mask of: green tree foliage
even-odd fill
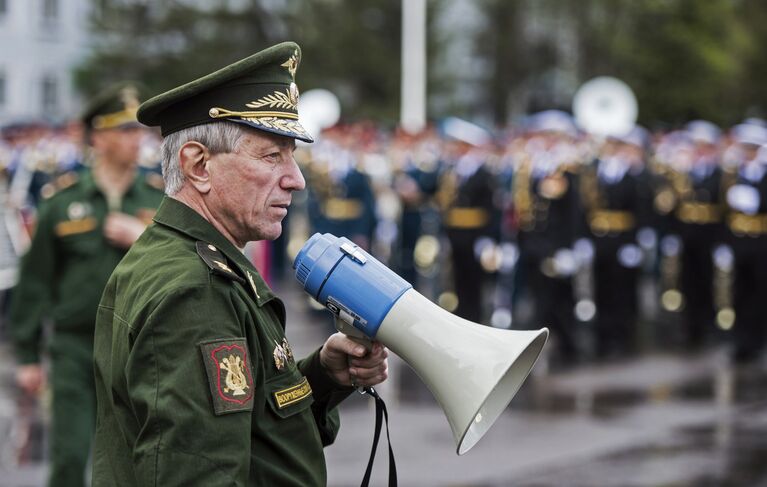
[[[747,82],[744,62],[750,34],[743,30],[733,2],[729,0],[665,0],[629,1],[592,0],[583,4],[584,15],[580,16],[583,48],[589,55],[581,57],[580,76],[584,80],[600,74],[609,74],[625,80],[635,92],[640,105],[640,122],[650,126],[659,124],[674,125],[696,118],[705,118],[723,124],[732,123],[742,116],[744,108],[738,102],[739,83]]]
[[[637,94],[640,110],[640,123],[652,126],[672,126],[694,118],[705,118],[724,125],[736,123],[748,112],[758,112],[766,107],[767,91],[763,87],[767,74],[767,58],[763,52],[767,43],[767,3],[757,0],[578,0],[483,0],[482,4],[489,24],[496,26],[481,35],[478,46],[489,46],[497,56],[494,62],[496,70],[488,92],[496,100],[508,100],[519,86],[543,87],[542,97],[528,97],[526,110],[556,107],[561,108],[559,93],[547,89],[545,81],[552,76],[572,75],[577,82],[571,89],[595,76],[610,75],[625,80]],[[495,119],[502,120],[507,116],[508,104],[495,107]]]
[[[321,0],[309,2],[302,0],[294,0],[291,4],[292,19],[290,23],[294,37],[301,44],[306,60],[301,86],[305,89],[316,87],[326,88],[337,94],[341,100],[345,117],[366,118],[396,122],[399,111],[400,56],[401,36],[401,1],[388,0],[345,1],[339,0]]]
[[[634,89],[640,104],[640,122],[649,126],[671,126],[700,116],[724,125],[734,124],[747,115],[765,115],[767,95],[764,85],[767,75],[767,1],[752,0],[428,0],[429,22],[451,5],[468,1],[478,9],[486,27],[470,34],[443,27],[438,32],[429,24],[429,59],[441,59],[439,74],[428,79],[432,104],[447,113],[429,113],[433,117],[452,115],[478,116],[504,124],[516,114],[547,108],[567,108],[578,85],[597,75],[611,75],[623,79]],[[92,34],[97,43],[92,55],[76,73],[76,84],[87,96],[114,80],[139,79],[155,94],[210,72],[276,42],[290,39],[301,43],[305,57],[297,80],[302,91],[319,87],[333,90],[341,99],[344,118],[370,118],[394,124],[398,118],[401,46],[401,0],[344,1],[340,0],[93,0]],[[473,36],[478,71],[449,75],[451,61],[437,55],[455,36]],[[467,79],[475,94],[466,97]]]
[[[198,3],[207,6],[203,8],[195,6],[195,2],[93,0],[92,33],[98,43],[90,58],[76,71],[76,84],[87,95],[109,83],[125,79],[141,80],[154,94],[210,72],[256,51],[253,46],[264,46],[280,36],[281,18],[260,7],[261,1],[248,0],[244,9],[229,9],[224,1]]]
[[[302,46],[305,61],[298,74],[298,84],[302,91],[317,87],[330,89],[340,96],[345,114],[395,121],[398,113],[401,5],[399,1],[369,0],[362,2],[285,0],[271,3],[268,9],[262,0],[228,1],[202,1],[94,0],[93,35],[98,44],[92,55],[76,72],[76,84],[85,94],[91,94],[108,83],[125,79],[139,80],[148,86],[150,93],[158,93],[208,73],[280,41],[294,40]]]

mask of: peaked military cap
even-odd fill
[[[578,131],[573,118],[570,114],[560,110],[551,109],[532,114],[527,119],[525,124],[526,130],[530,133],[550,132],[559,133],[573,137],[578,136]]]
[[[301,58],[300,46],[292,42],[284,42],[261,51],[215,72],[154,97],[141,105],[138,114],[139,121],[150,126],[160,126],[163,136],[194,126],[217,121],[229,121],[249,126],[260,130],[309,142],[314,141],[299,122],[297,109],[299,94],[294,78]]]
[[[137,113],[140,103],[140,97],[141,87],[135,82],[126,81],[109,86],[95,96],[87,105],[81,115],[81,119],[88,129],[106,129],[117,128],[134,125],[138,126]]]

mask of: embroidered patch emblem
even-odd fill
[[[273,393],[278,408],[282,409],[290,405],[300,401],[308,397],[312,394],[312,390],[305,376],[301,381],[296,385],[290,387]]]
[[[209,382],[215,414],[219,415],[232,412],[253,410],[253,384],[247,346],[244,338],[217,339],[210,342],[202,342],[200,346]]]
[[[286,338],[284,338],[281,344],[275,341],[276,345],[273,354],[273,356],[276,368],[281,371],[285,368],[285,366],[294,362],[294,358],[292,350]]]

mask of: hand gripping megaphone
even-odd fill
[[[340,330],[348,335],[378,340],[408,363],[428,387],[444,411],[452,430],[459,456],[464,454],[478,442],[505,409],[533,367],[548,337],[548,328],[532,331],[501,330],[481,325],[458,317],[444,310],[413,289],[409,283],[346,238],[317,233],[306,242],[294,261],[295,274],[305,291],[334,314]]]

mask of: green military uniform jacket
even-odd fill
[[[81,335],[91,341],[99,299],[110,275],[127,250],[111,246],[103,235],[103,225],[109,211],[106,198],[97,186],[90,171],[83,171],[79,176],[71,172],[64,176],[63,188],[40,205],[35,233],[28,251],[22,260],[19,283],[14,290],[10,314],[11,332],[18,362],[22,364],[39,363],[43,319],[53,319],[56,334],[67,333]],[[133,215],[149,223],[163,195],[155,179],[159,175],[138,176],[122,199],[120,211]]]
[[[93,486],[306,486],[326,484],[326,471],[322,448],[334,440],[340,423],[335,406],[353,390],[335,385],[320,367],[319,351],[296,363],[284,334],[285,309],[243,254],[198,213],[173,198],[164,199],[154,221],[116,269],[107,286],[98,313],[94,350],[98,409],[94,453]]]

